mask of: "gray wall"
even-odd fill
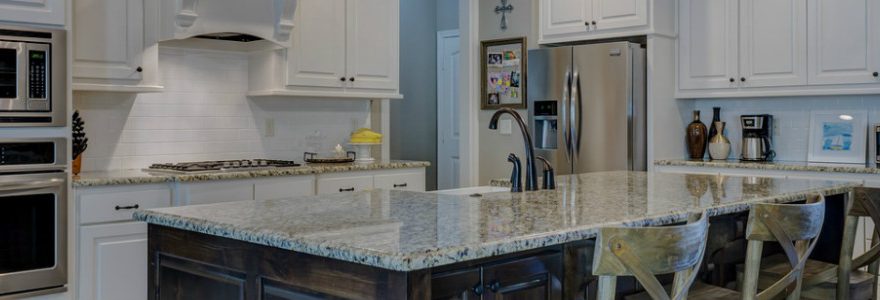
[[[437,30],[439,31],[457,29],[459,28],[458,5],[458,0],[436,0],[437,20]]]
[[[511,167],[506,158],[508,153],[514,153],[522,158],[524,154],[524,146],[518,129],[514,123],[511,135],[501,135],[498,131],[488,130],[488,124],[494,110],[482,110],[479,115],[479,167],[479,181],[481,185],[486,185],[491,179],[500,178],[509,178]],[[501,16],[494,13],[494,8],[498,5],[499,1],[480,0],[479,13],[479,37],[481,41],[496,39],[526,36],[529,49],[537,47],[537,10],[538,1],[526,0],[508,0],[510,4],[514,6],[514,10],[507,16],[508,26],[507,30],[501,31],[500,26]],[[526,118],[526,110],[518,110],[521,115]]]
[[[390,157],[396,159],[429,161],[433,164],[427,169],[426,180],[426,189],[431,190],[436,189],[437,134],[436,55],[437,9],[439,5],[434,1],[450,1],[446,0],[427,1],[423,0],[401,0],[400,8],[400,91],[405,98],[391,101],[391,134]]]

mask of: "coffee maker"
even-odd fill
[[[772,148],[772,135],[773,127],[772,125],[773,119],[772,115],[764,114],[759,115],[741,115],[742,135],[742,142],[741,161],[772,161],[776,154]]]

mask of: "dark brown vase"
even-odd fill
[[[686,133],[686,139],[689,156],[690,159],[703,159],[708,139],[707,128],[700,120],[700,111],[693,111],[693,119],[695,120],[688,125]]]

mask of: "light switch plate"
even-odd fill
[[[508,119],[503,119],[501,120],[500,121],[500,125],[499,131],[500,129],[500,134],[505,135],[511,135],[512,133],[512,120]]]

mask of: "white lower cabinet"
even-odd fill
[[[409,172],[393,174],[379,174],[374,177],[374,187],[380,189],[388,189],[414,191],[425,191],[425,171],[422,169]]]
[[[148,298],[147,280],[148,274],[148,239],[147,224],[143,222],[118,223],[82,226],[80,230],[80,244],[79,261],[80,265],[78,294],[80,299],[108,300],[119,299],[135,300]]]
[[[177,205],[189,205],[208,204],[239,201],[254,200],[254,185],[253,180],[221,180],[219,181],[213,181],[190,183],[181,183],[178,187],[177,194],[178,196]]]
[[[148,298],[147,285],[147,254],[148,250],[147,227],[146,222],[136,222],[131,219],[131,212],[142,209],[167,207],[171,205],[171,186],[167,184],[150,184],[146,185],[133,185],[75,188],[74,192],[76,203],[78,231],[77,256],[77,291],[78,299],[98,300],[125,299],[135,300]]]
[[[338,193],[355,192],[373,189],[374,187],[374,179],[372,175],[366,174],[358,175],[353,176],[349,175],[336,175],[320,176],[317,180],[317,194],[325,194]]]
[[[315,195],[315,176],[296,176],[290,177],[270,178],[257,180],[254,185],[254,200],[260,200],[281,199],[299,196],[308,196]]]

